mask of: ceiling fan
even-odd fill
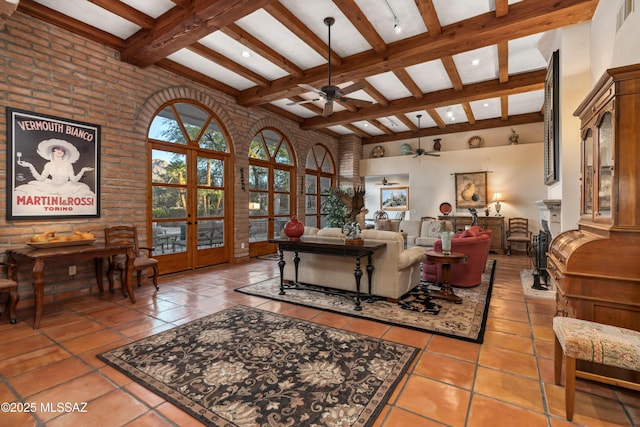
[[[415,154],[413,158],[423,155],[438,157],[440,156],[435,150],[431,151],[425,151],[427,150],[421,148],[420,141],[421,143],[420,136],[420,131],[421,129],[420,124],[420,120],[422,116],[423,115],[419,114],[416,116],[418,120],[418,148],[410,153]]]
[[[400,184],[397,182],[389,182],[386,177],[383,177],[382,181],[380,182],[375,183],[376,185],[380,185],[387,186]]]
[[[298,84],[298,86],[315,93],[319,95],[319,98],[294,102],[289,103],[286,105],[298,105],[318,101],[324,98],[323,116],[330,116],[333,112],[333,102],[337,101],[350,104],[359,107],[371,104],[371,102],[348,97],[344,96],[363,88],[365,86],[360,82],[354,83],[344,88],[339,87],[331,84],[331,27],[336,20],[332,17],[326,17],[323,21],[328,28],[328,81],[327,85],[323,86],[319,89],[307,84]]]

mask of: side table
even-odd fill
[[[442,252],[430,251],[426,251],[426,257],[428,261],[442,265],[442,277],[443,281],[440,291],[433,291],[429,293],[430,297],[449,300],[457,304],[461,303],[462,299],[454,294],[450,284],[451,270],[451,264],[462,264],[467,263],[468,259],[466,254],[458,252],[452,252],[447,255]]]

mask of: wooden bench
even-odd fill
[[[555,335],[555,357],[554,361],[555,375],[555,383],[560,386],[563,356],[566,360],[565,365],[565,403],[567,420],[571,421],[573,417],[575,394],[575,378],[581,378],[627,388],[640,391],[640,384],[576,369],[576,360],[583,360],[609,366],[636,371],[640,371],[640,332],[615,326],[601,324],[579,319],[564,317],[554,317],[553,322],[553,328]]]

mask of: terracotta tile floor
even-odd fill
[[[554,301],[524,298],[519,279],[519,271],[530,266],[526,256],[499,256],[484,345],[480,345],[350,317],[239,294],[232,289],[277,275],[277,265],[274,261],[256,260],[238,265],[222,266],[161,277],[159,293],[148,282],[136,291],[138,301],[134,306],[119,294],[80,297],[45,307],[41,329],[32,329],[32,309],[18,309],[20,323],[11,326],[4,316],[0,325],[0,402],[34,402],[37,410],[33,413],[0,412],[0,425],[7,426],[165,426],[188,426],[201,424],[173,405],[98,360],[96,354],[237,304],[258,307],[287,315],[420,347],[422,351],[380,415],[375,425],[387,427],[428,426],[546,426],[630,426],[640,424],[640,393],[578,380],[574,424],[564,420],[564,389],[553,384],[553,333],[550,327],[554,311]],[[47,411],[39,405],[58,402],[87,403],[86,412],[63,412]]]

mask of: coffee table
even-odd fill
[[[466,254],[458,252],[451,252],[448,254],[444,254],[443,252],[427,251],[426,256],[427,260],[442,265],[442,282],[440,291],[433,291],[429,292],[429,296],[433,298],[444,299],[452,301],[457,304],[461,303],[462,299],[454,294],[450,284],[451,268],[451,264],[462,264],[467,263],[468,259]]]

